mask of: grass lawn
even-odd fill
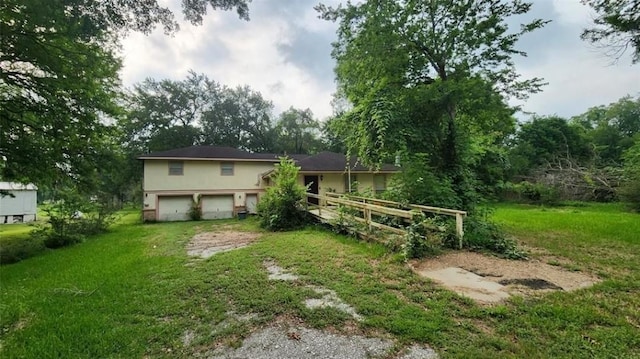
[[[571,269],[594,271],[606,280],[591,288],[569,293],[559,292],[536,298],[516,298],[497,306],[480,306],[415,275],[397,258],[378,245],[359,242],[318,227],[287,233],[265,233],[255,245],[202,260],[187,258],[185,244],[197,231],[214,231],[232,224],[239,230],[260,231],[254,219],[142,225],[135,223],[135,214],[129,215],[109,233],[93,238],[83,244],[53,251],[17,263],[0,267],[0,358],[191,357],[217,344],[236,346],[253,330],[277,320],[302,320],[307,326],[351,333],[390,336],[401,345],[414,342],[431,344],[443,357],[494,358],[528,357],[533,358],[640,358],[640,269],[640,215],[623,213],[613,205],[550,209],[501,204],[494,215],[522,244],[546,249],[546,258],[567,257],[571,262],[556,260]],[[306,285],[319,285],[333,290],[366,319],[361,323],[354,322],[348,315],[331,308],[309,310],[303,305],[304,300],[317,295]],[[301,276],[298,282],[269,282],[262,261],[269,259]],[[227,323],[231,313],[254,314],[248,322]],[[193,333],[193,342],[185,346],[182,339],[186,332]]]

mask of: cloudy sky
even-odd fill
[[[183,80],[190,69],[205,74],[211,79],[228,86],[248,85],[274,103],[276,114],[292,106],[299,108],[310,108],[318,119],[324,119],[332,114],[331,101],[335,86],[333,71],[335,62],[330,56],[331,42],[335,40],[336,25],[319,19],[313,7],[321,0],[253,0],[250,6],[250,21],[239,20],[235,12],[210,11],[200,27],[181,22],[181,30],[173,36],[164,35],[160,29],[150,35],[132,34],[123,43],[122,53],[124,64],[121,75],[125,86],[130,86],[147,78]],[[529,53],[529,57],[516,59],[517,68],[524,77],[542,77],[549,83],[542,93],[531,96],[523,105],[525,111],[545,115],[555,114],[567,117],[581,113],[590,107],[610,103],[628,94],[640,96],[640,64],[633,66],[628,54],[613,65],[611,59],[603,55],[603,51],[579,39],[580,31],[590,24],[593,13],[577,0],[535,0],[532,15],[553,21],[544,28],[522,38],[518,48]],[[179,1],[165,0],[181,19]],[[325,4],[337,4],[339,0],[323,0]],[[528,117],[520,114],[519,119]]]

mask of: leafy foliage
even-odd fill
[[[461,208],[462,204],[460,201],[453,188],[452,180],[434,170],[428,163],[426,154],[418,154],[410,159],[403,161],[402,171],[393,177],[387,189],[382,196],[386,199],[407,204],[414,204],[427,205],[448,208]]]
[[[120,94],[118,73],[120,62],[115,52],[120,38],[130,31],[149,32],[160,23],[168,33],[178,29],[171,11],[156,1],[118,0],[99,1],[87,0],[35,0],[31,1],[7,0],[0,2],[0,91],[0,174],[3,179],[24,182],[34,182],[41,186],[54,184],[55,179],[62,177],[80,178],[97,167],[91,157],[100,150],[108,131],[104,123],[120,116],[118,101]],[[182,7],[186,18],[197,25],[209,8],[228,10],[235,8],[241,18],[248,19],[248,8],[246,0],[198,0],[183,2]]]
[[[282,157],[271,178],[273,185],[267,188],[265,193],[261,198],[258,204],[257,209],[258,215],[260,219],[260,225],[264,228],[274,231],[290,230],[304,226],[307,222],[307,213],[304,207],[304,202],[306,194],[306,188],[298,183],[298,173],[299,169],[291,159]]]
[[[66,246],[81,242],[88,236],[100,233],[105,232],[110,224],[115,220],[115,209],[104,202],[100,202],[98,198],[92,199],[72,190],[65,190],[60,193],[57,201],[47,206],[45,210],[48,216],[47,225],[39,228],[32,233],[33,238],[41,239],[46,247],[51,248],[57,248]]]
[[[636,0],[582,0],[582,3],[588,5],[595,11],[597,15],[594,19],[595,27],[584,30],[582,34],[582,38],[593,43],[603,44],[608,49],[607,54],[617,60],[630,48],[632,52],[632,60],[634,64],[640,61],[640,3]]]
[[[117,107],[114,101],[118,91],[117,73],[120,63],[109,46],[104,44],[107,40],[105,31],[97,24],[90,21],[80,7],[83,1],[37,0],[28,2],[9,0],[0,3],[0,40],[0,93],[0,159],[4,162],[0,167],[0,174],[4,179],[42,184],[51,184],[54,178],[62,176],[81,177],[87,168],[86,160],[101,148],[106,128],[101,122],[103,118],[117,115]]]
[[[189,218],[194,221],[198,221],[202,219],[203,212],[202,214],[201,196],[200,195],[196,195],[198,196],[194,197],[191,205],[189,209],[188,214]]]
[[[621,193],[623,200],[627,201],[633,210],[640,212],[640,141],[639,139],[635,145],[625,152],[624,157],[625,162],[624,165],[624,172],[623,183]]]
[[[477,209],[472,215],[465,219],[465,234],[463,238],[463,245],[468,248],[474,250],[487,250],[493,252],[510,259],[524,259],[528,256],[523,250],[519,249],[517,244],[513,239],[507,238],[503,229],[490,218],[492,211],[488,209]]]
[[[494,144],[500,135],[496,129],[513,122],[511,109],[506,105],[505,96],[526,97],[527,93],[538,91],[542,85],[541,79],[519,80],[511,56],[525,54],[514,47],[521,36],[544,25],[544,21],[537,19],[522,25],[520,31],[510,33],[507,18],[527,13],[532,5],[521,1],[508,2],[484,1],[461,2],[455,1],[411,1],[401,2],[386,0],[354,4],[349,2],[345,7],[331,8],[320,4],[317,8],[325,19],[339,21],[338,40],[334,45],[333,57],[337,60],[336,71],[340,92],[353,106],[334,125],[345,140],[348,149],[370,164],[378,164],[400,153],[428,153],[431,167],[451,180],[453,190],[463,206],[473,206],[467,191],[472,188],[473,177],[470,172],[471,165],[482,156],[483,150],[473,149],[468,134],[484,134],[486,138],[474,144]]]

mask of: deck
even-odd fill
[[[349,220],[353,220],[365,224],[370,229],[377,229],[398,234],[406,234],[406,229],[395,227],[384,224],[376,220],[382,216],[389,217],[396,217],[401,221],[408,224],[412,223],[416,214],[420,212],[430,214],[449,216],[455,217],[456,223],[456,232],[459,239],[459,246],[462,246],[462,240],[464,233],[464,218],[467,214],[465,211],[436,207],[417,205],[412,204],[408,205],[397,202],[365,197],[328,193],[324,195],[319,195],[311,193],[307,193],[307,199],[313,199],[318,204],[312,203],[307,203],[308,207],[308,212],[319,220],[324,223],[333,224],[342,216],[348,216]],[[358,215],[350,214],[339,214],[338,207],[349,208],[351,213],[358,213]]]

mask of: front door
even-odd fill
[[[308,188],[308,192],[315,194],[319,193],[318,175],[315,176],[304,176],[304,185]],[[308,203],[317,205],[319,203],[317,198],[308,197],[307,199]]]

